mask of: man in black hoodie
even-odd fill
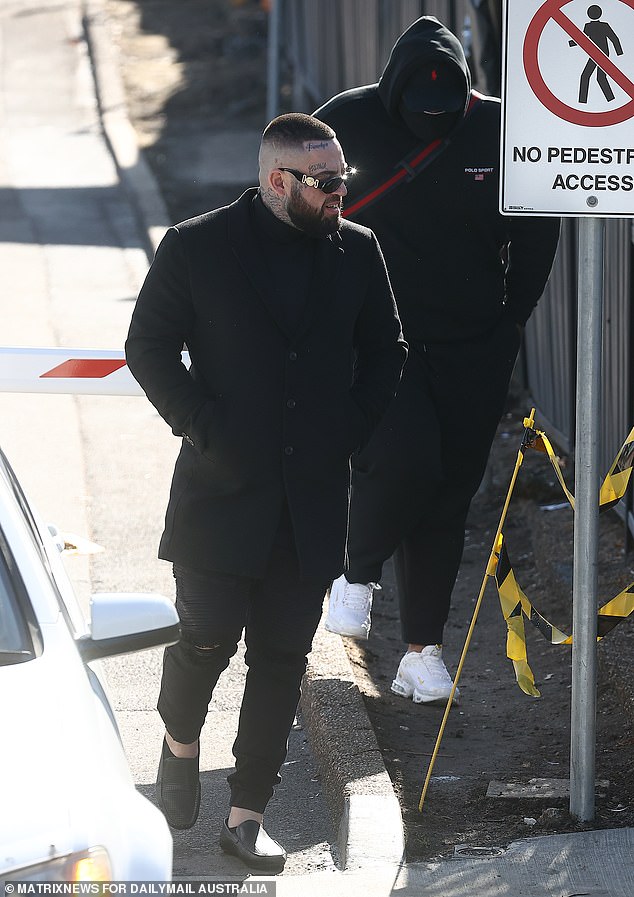
[[[498,214],[500,101],[472,91],[470,73],[459,40],[435,18],[426,16],[415,21],[398,39],[378,83],[340,93],[314,113],[336,130],[357,173],[346,198],[346,216],[373,229],[382,245],[410,352],[398,396],[366,448],[354,458],[348,551],[349,563],[346,573],[332,584],[326,629],[360,638],[368,638],[372,594],[387,559],[394,554],[403,638],[407,645],[391,690],[417,703],[447,700],[453,684],[442,659],[443,630],[463,550],[466,514],[483,476],[495,431],[501,416],[524,325],[543,292],[555,255],[559,230],[558,219],[508,218]]]

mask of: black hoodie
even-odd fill
[[[422,17],[412,24],[396,42],[379,83],[343,92],[315,111],[314,115],[334,127],[348,163],[358,168],[358,173],[347,182],[348,195],[344,200],[344,209],[395,174],[399,162],[424,145],[405,125],[398,112],[404,84],[423,62],[442,61],[455,65],[464,81],[465,115],[449,134],[447,146],[412,180],[405,182],[350,217],[377,233],[388,266],[406,338],[413,343],[457,341],[473,338],[491,329],[505,313],[523,326],[540,298],[549,274],[558,241],[559,219],[550,218],[510,218],[499,215],[499,171],[500,101],[473,93],[469,70],[459,40],[434,17]]]

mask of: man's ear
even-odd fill
[[[268,176],[268,185],[275,194],[281,197],[286,195],[286,188],[282,172],[278,169],[272,169]]]

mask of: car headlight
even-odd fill
[[[6,881],[42,881],[53,882],[57,881],[74,882],[106,882],[111,881],[111,866],[107,851],[100,847],[51,859],[40,863],[14,870],[8,873],[2,873],[2,878]]]

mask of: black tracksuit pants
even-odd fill
[[[247,649],[245,659],[248,668],[237,733],[233,748],[236,769],[228,776],[231,793],[231,805],[263,812],[280,778],[278,773],[286,755],[288,738],[300,695],[300,685],[320,616],[327,583],[301,580],[289,515],[285,507],[265,578],[258,580],[236,575],[174,566],[177,600],[176,605],[181,622],[181,641],[165,650],[158,709],[169,733],[180,743],[192,743],[198,739],[205,720],[214,687],[234,654],[243,631]]]
[[[482,480],[494,435],[502,414],[510,379],[521,339],[516,324],[505,314],[493,329],[474,341],[418,345],[412,341],[399,392],[366,448],[353,459],[352,492],[346,578],[351,582],[370,582],[380,580],[384,562],[394,555],[403,640],[412,644],[441,644],[464,545],[464,528],[469,505]]]

